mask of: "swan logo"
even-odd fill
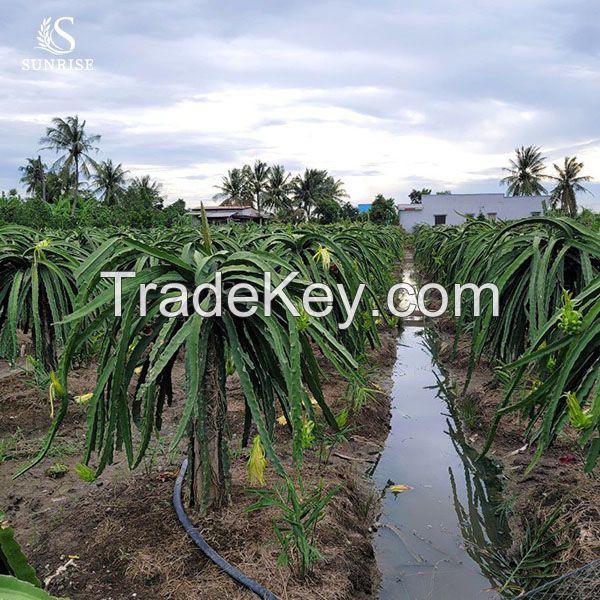
[[[44,51],[55,56],[44,58],[23,58],[21,67],[22,71],[94,71],[94,60],[90,58],[81,58],[65,57],[74,51],[76,46],[75,38],[69,32],[70,26],[74,25],[74,16],[62,16],[54,19],[50,17],[43,18],[36,37],[37,43],[35,49]]]
[[[50,17],[43,19],[37,34],[37,38],[38,44],[35,49],[41,49],[55,55],[63,55],[71,53],[75,48],[76,44],[75,39],[60,26],[64,22],[68,22],[72,25],[74,22],[74,17],[67,17],[63,16],[55,19],[53,25]],[[59,43],[57,41],[58,37]]]

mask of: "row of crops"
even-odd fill
[[[368,389],[360,362],[366,351],[378,343],[377,320],[372,311],[390,284],[392,268],[402,253],[403,236],[398,229],[369,226],[323,227],[309,226],[264,228],[233,226],[210,228],[204,223],[202,227],[143,232],[98,230],[74,232],[39,232],[15,225],[0,228],[0,358],[17,361],[23,333],[30,336],[33,359],[41,371],[48,373],[54,419],[39,455],[20,472],[24,472],[44,458],[72,401],[67,377],[73,368],[86,361],[97,365],[97,383],[87,402],[88,424],[84,462],[92,466],[97,477],[121,450],[132,469],[140,464],[173,399],[173,374],[176,360],[185,360],[186,394],[171,447],[176,448],[183,439],[188,441],[191,479],[190,503],[200,513],[226,505],[230,492],[226,378],[237,372],[245,400],[244,446],[254,433],[252,474],[260,484],[266,460],[282,478],[288,477],[272,443],[277,418],[289,428],[295,466],[301,467],[307,432],[316,426],[339,432],[341,419],[329,409],[321,388],[323,359],[359,389]],[[252,316],[240,318],[223,306],[222,314],[207,318],[191,310],[190,315],[168,318],[159,309],[166,296],[158,292],[164,283],[184,285],[191,295],[198,286],[215,283],[218,271],[225,294],[239,283],[251,283],[260,291],[264,272],[271,272],[274,288],[293,272],[301,273],[286,289],[287,296],[300,309],[303,289],[311,282],[327,283],[336,295],[340,283],[352,298],[362,283],[367,283],[355,320],[344,330],[337,326],[346,319],[341,313],[339,298],[334,298],[334,310],[326,317],[314,319],[301,310],[299,318],[292,315],[280,298],[274,298],[269,318],[261,305]],[[113,282],[100,276],[105,271],[135,271],[138,276],[123,281],[121,317],[115,317]],[[139,285],[152,282],[159,288],[148,292],[145,315],[139,309]],[[206,290],[197,300],[209,312],[214,297]]]
[[[534,467],[544,452],[567,426],[577,430],[578,442],[587,454],[586,470],[592,471],[600,454],[600,235],[569,218],[540,218],[527,219],[509,224],[474,221],[458,227],[421,227],[415,237],[415,258],[430,278],[451,290],[456,283],[496,283],[500,296],[500,315],[494,318],[491,294],[482,294],[481,315],[474,315],[472,303],[464,302],[461,316],[457,321],[457,339],[466,332],[472,337],[469,376],[484,353],[496,362],[498,378],[505,384],[504,398],[492,425],[485,450],[489,449],[502,417],[511,412],[519,412],[527,422],[526,437],[537,449],[529,469]]]

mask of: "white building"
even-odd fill
[[[422,204],[405,204],[399,205],[399,221],[401,226],[409,232],[418,224],[427,224],[431,225],[442,224],[456,225],[465,222],[468,216],[475,218],[482,214],[489,219],[511,220],[541,215],[543,210],[542,202],[549,203],[549,196],[518,196],[508,197],[500,193],[474,194],[452,194],[422,195]]]

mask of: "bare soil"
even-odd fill
[[[600,469],[596,468],[592,474],[585,474],[583,470],[584,458],[573,437],[566,433],[559,438],[530,473],[525,473],[536,449],[527,445],[524,435],[526,423],[517,413],[511,413],[502,419],[490,453],[503,463],[507,483],[505,497],[513,503],[511,525],[515,545],[520,542],[527,524],[531,522],[542,522],[556,510],[561,510],[557,528],[565,527],[560,537],[570,545],[561,557],[564,562],[560,568],[560,573],[567,572],[600,557]],[[478,449],[482,448],[492,421],[503,396],[503,387],[495,377],[492,364],[484,358],[475,369],[466,394],[459,394],[459,404],[467,399],[469,407],[469,419],[462,419],[471,444]],[[466,381],[471,339],[466,335],[460,339],[455,354],[453,348],[455,336],[454,321],[448,318],[437,320],[434,325],[441,337],[441,346],[438,358],[460,391]]]
[[[166,453],[167,442],[158,441],[142,466],[135,472],[129,472],[124,457],[118,457],[97,482],[86,483],[77,476],[73,468],[81,460],[85,437],[85,408],[73,404],[48,458],[21,478],[11,480],[16,468],[35,453],[50,422],[47,394],[32,383],[30,374],[8,370],[7,365],[0,365],[0,510],[4,511],[42,579],[53,576],[62,565],[70,564],[48,584],[49,592],[77,600],[203,600],[255,598],[212,565],[186,536],[171,506],[172,488],[182,456],[170,457]],[[304,470],[305,480],[315,485],[322,477],[326,488],[342,485],[319,526],[318,541],[323,557],[310,577],[301,581],[277,564],[278,548],[272,528],[270,511],[245,512],[255,498],[247,489],[246,450],[239,448],[243,421],[243,400],[236,376],[228,381],[229,419],[233,435],[232,478],[232,504],[224,511],[196,521],[197,528],[221,555],[284,599],[353,600],[370,597],[377,587],[378,577],[372,546],[371,524],[375,518],[380,494],[365,473],[388,435],[390,415],[389,390],[396,349],[396,332],[381,331],[382,346],[372,351],[369,361],[375,370],[372,383],[382,386],[383,392],[350,421],[355,428],[347,443],[337,447],[327,466],[320,468],[317,449],[308,451]],[[324,363],[324,392],[331,406],[338,412],[347,405],[343,397],[347,385]],[[167,441],[177,421],[184,391],[183,366],[178,364],[174,406],[167,412],[162,434]],[[70,378],[70,392],[76,395],[92,391],[95,379],[94,365],[76,370]],[[291,469],[287,428],[278,428],[276,446],[285,464]],[[47,470],[58,463],[67,469],[61,477],[52,477]],[[268,484],[276,483],[276,475],[270,470]]]

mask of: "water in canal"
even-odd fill
[[[489,460],[476,461],[477,452],[468,445],[455,412],[453,394],[441,369],[436,365],[434,333],[421,326],[413,324],[406,327],[398,340],[397,360],[393,376],[391,431],[384,450],[373,474],[377,485],[383,490],[392,483],[412,486],[412,490],[396,494],[386,491],[382,503],[382,513],[376,539],[376,554],[382,577],[379,600],[486,600],[498,598],[488,577],[489,549],[504,550],[510,544],[507,523],[499,506],[501,499],[501,470]]]

